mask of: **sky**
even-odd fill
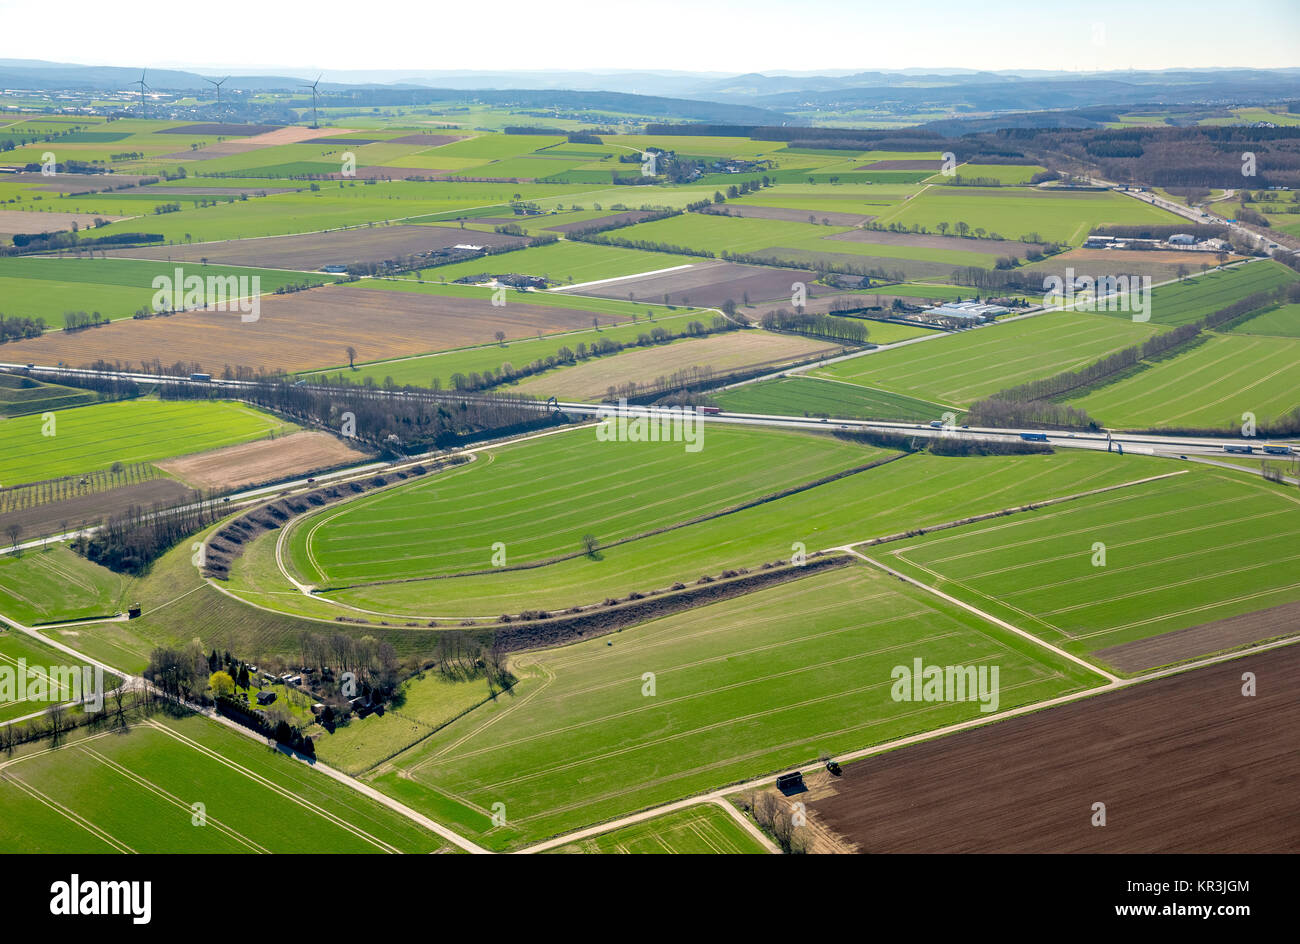
[[[896,69],[926,67],[1091,71],[1201,67],[1300,67],[1300,0],[1256,0],[1243,4],[1211,0],[1091,0],[1087,2],[988,0],[929,3],[869,0],[587,0],[493,0],[484,6],[391,0],[373,8],[352,0],[314,0],[304,3],[239,0],[110,9],[100,0],[61,0],[54,4],[0,0],[0,56],[99,65],[308,74],[333,69],[489,70],[604,69],[672,70],[726,73]]]

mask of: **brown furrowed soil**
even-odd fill
[[[704,260],[689,267],[655,275],[617,280],[574,290],[574,294],[620,299],[658,303],[663,301],[666,294],[668,304],[717,307],[729,298],[742,305],[747,294],[751,303],[782,298],[790,299],[794,282],[805,283],[809,296],[834,292],[827,286],[814,285],[815,272],[740,264],[717,260]]]
[[[300,143],[315,139],[350,133],[352,129],[338,128],[314,129],[303,126],[285,126],[263,133],[215,143],[193,150],[179,151],[164,155],[157,159],[178,160],[204,160],[240,154],[280,145]]]
[[[98,215],[89,213],[42,212],[0,210],[0,236],[10,236],[14,234],[35,234],[69,230],[74,223],[81,228],[90,228]],[[98,217],[112,222],[128,218],[120,216],[103,216]]]
[[[51,534],[61,533],[65,522],[71,530],[96,526],[109,516],[124,513],[133,507],[148,508],[156,504],[176,505],[192,499],[196,494],[180,482],[170,479],[161,478],[153,480],[62,500],[46,503],[0,515],[0,529],[5,529],[14,524],[21,526],[23,542]]]
[[[1133,276],[1148,276],[1156,283],[1177,279],[1180,265],[1190,273],[1198,273],[1203,265],[1214,267],[1219,264],[1216,254],[1198,251],[1122,250],[1090,249],[1078,248],[1055,256],[1050,259],[1024,267],[1023,272],[1065,277],[1067,268],[1074,269],[1074,276],[1089,276],[1095,278],[1124,275]],[[1236,261],[1243,257],[1230,254],[1227,261]]]
[[[661,346],[633,349],[614,355],[595,358],[577,366],[561,369],[526,381],[511,389],[515,392],[542,397],[554,396],[572,400],[598,400],[606,394],[608,388],[631,382],[647,385],[659,377],[692,367],[711,367],[718,374],[765,366],[775,367],[821,354],[831,355],[841,349],[839,345],[805,337],[757,331],[744,331],[714,335],[699,339],[688,339]]]
[[[210,263],[317,272],[322,266],[374,263],[463,244],[496,247],[527,245],[528,239],[448,227],[411,224],[400,224],[309,234],[279,236],[184,245],[158,246],[108,251],[110,257],[142,258],[168,262],[199,262],[206,258]]]
[[[1289,603],[1254,612],[1174,631],[1096,651],[1091,654],[1122,672],[1135,672],[1172,664],[1209,654],[1300,632],[1300,603]]]
[[[224,490],[276,481],[364,461],[369,456],[335,436],[319,431],[302,431],[287,436],[244,443],[157,463],[166,472],[197,488],[208,490]]]
[[[600,227],[609,227],[619,224],[629,225],[640,221],[654,214],[650,211],[635,210],[612,214],[582,221],[546,227],[547,231],[566,233]]]
[[[1300,645],[1292,645],[1147,683],[886,753],[846,766],[831,795],[809,801],[810,812],[861,852],[1170,853],[1296,852],[1300,850],[1300,751],[1296,751],[1295,732],[1300,729],[1300,687],[1292,683],[1300,669]],[[1259,692],[1251,698],[1242,694],[1242,673],[1255,672]],[[1106,826],[1092,826],[1095,803],[1105,803]]]
[[[141,320],[123,320],[89,331],[48,333],[42,337],[6,344],[4,353],[13,361],[43,364],[89,365],[100,359],[134,365],[161,361],[165,368],[179,361],[219,377],[227,366],[291,371],[348,365],[347,347],[352,346],[360,363],[492,342],[498,329],[510,339],[534,336],[538,333],[591,326],[592,314],[588,311],[538,304],[491,305],[491,296],[463,298],[332,285],[289,294],[262,297],[259,320],[245,323],[238,312],[197,311]]]

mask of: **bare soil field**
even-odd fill
[[[1292,645],[1132,687],[901,749],[846,766],[831,795],[807,802],[811,813],[863,853],[1213,853],[1300,852],[1300,752],[1295,750],[1294,732],[1300,729],[1300,687],[1291,683],[1300,669],[1300,646]],[[1242,695],[1242,673],[1256,673],[1258,695]],[[1106,826],[1092,826],[1094,803],[1105,803]]]
[[[45,535],[62,533],[65,521],[70,529],[96,526],[110,516],[123,513],[134,507],[147,508],[159,503],[171,505],[179,504],[194,497],[195,493],[180,482],[170,479],[158,479],[39,505],[0,515],[0,531],[6,531],[12,523],[21,526],[23,541],[33,540]]]
[[[594,218],[589,220],[546,227],[548,231],[565,233],[597,227],[611,226],[617,224],[631,225],[653,215],[650,211],[635,210],[617,213]]]
[[[741,304],[747,294],[751,303],[790,297],[793,283],[797,281],[805,283],[809,296],[833,292],[829,287],[814,285],[815,272],[782,269],[733,263],[720,260],[704,260],[688,268],[642,277],[625,279],[577,289],[572,293],[598,297],[627,299],[631,293],[633,300],[662,303],[666,294],[669,304],[717,307],[729,298]]]
[[[2,177],[4,182],[32,185],[37,189],[45,191],[75,194],[86,194],[134,187],[147,177],[141,175],[119,174],[58,174],[51,176],[46,176],[36,172],[24,172]]]
[[[1072,268],[1076,276],[1090,276],[1094,278],[1123,275],[1150,276],[1155,283],[1176,279],[1180,265],[1190,273],[1198,273],[1203,263],[1213,268],[1219,264],[1215,254],[1204,252],[1087,249],[1077,248],[1025,267],[1023,271],[1057,275],[1063,277],[1067,268]],[[1236,261],[1243,257],[1230,254],[1228,261]]]
[[[870,215],[831,211],[816,212],[803,209],[726,204],[707,207],[699,211],[707,214],[751,218],[808,223],[811,216],[818,224],[827,219],[834,226],[857,226],[876,218]]]
[[[74,222],[83,229],[92,225],[98,214],[53,212],[37,212],[0,210],[0,236],[11,236],[15,234],[33,234],[69,230]],[[117,216],[103,216],[99,218],[115,221],[128,218]]]
[[[100,359],[137,365],[159,359],[165,366],[179,361],[219,376],[227,365],[290,371],[329,368],[347,364],[346,347],[355,347],[359,363],[491,342],[499,329],[512,339],[591,325],[592,312],[535,304],[492,306],[490,296],[460,298],[368,289],[342,285],[262,298],[260,318],[255,322],[243,323],[238,312],[195,311],[144,320],[121,320],[88,332],[55,332],[4,346],[6,356],[15,361],[48,364],[88,365]]]
[[[1096,651],[1092,654],[1120,671],[1135,672],[1173,664],[1200,656],[1294,634],[1300,631],[1300,603],[1291,603],[1175,631]]]
[[[1029,243],[1012,240],[1000,240],[938,235],[902,233],[864,229],[827,236],[827,240],[839,240],[851,242],[980,253],[1022,257],[1030,250],[1044,248],[1039,244]]]
[[[709,367],[720,373],[765,366],[777,366],[817,355],[835,353],[841,349],[839,345],[803,337],[757,331],[727,333],[650,348],[641,348],[590,360],[582,364],[530,379],[514,388],[514,392],[541,397],[556,396],[561,398],[593,401],[604,397],[609,387],[632,382],[647,384],[659,377],[692,367]]]
[[[170,262],[199,262],[205,258],[211,263],[317,272],[324,265],[378,262],[449,247],[464,243],[493,247],[522,246],[529,241],[525,238],[447,227],[410,224],[400,224],[310,234],[290,235],[162,247],[146,247],[107,251],[109,256],[151,259]]]
[[[335,436],[319,431],[301,431],[282,437],[244,443],[157,463],[166,472],[197,488],[207,490],[223,490],[281,480],[363,461],[368,458],[367,454],[351,446]]]
[[[159,133],[194,135],[241,136],[253,136],[265,134],[279,130],[282,126],[272,125],[262,125],[231,123],[204,122],[169,128],[161,129]]]
[[[303,126],[287,126],[234,141],[224,141],[205,146],[193,151],[185,150],[163,155],[158,159],[204,160],[245,153],[273,146],[300,143],[310,140],[350,133],[351,129],[342,128],[332,129],[314,129]]]
[[[939,171],[942,166],[942,161],[937,159],[895,159],[878,161],[856,168],[861,171],[910,170],[926,170]]]

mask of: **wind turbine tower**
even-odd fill
[[[315,81],[309,85],[303,85],[302,88],[308,88],[312,90],[313,116],[313,121],[312,128],[318,128],[317,111],[317,87],[323,73],[321,73]]]

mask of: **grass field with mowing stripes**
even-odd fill
[[[1142,342],[1157,330],[1149,325],[1080,312],[1053,312],[957,333],[920,344],[867,355],[815,370],[812,374],[900,393],[923,400],[967,406],[975,400],[1019,384],[1069,370],[1076,370],[1123,348]]]
[[[112,728],[88,736],[77,734],[53,751],[43,744],[0,761],[0,816],[7,826],[0,838],[0,850],[8,852],[112,853],[233,853],[237,852],[426,853],[440,849],[443,841],[404,817],[256,741],[198,716],[177,720],[160,717],[133,724],[127,734]],[[196,803],[202,803],[205,825],[195,825]]]
[[[525,677],[511,694],[477,710],[393,761],[394,770],[376,775],[374,784],[406,803],[480,836],[493,847],[512,846],[688,795],[717,784],[759,775],[842,751],[979,716],[976,702],[895,702],[891,697],[891,669],[920,657],[926,665],[999,665],[1001,709],[1084,687],[1098,680],[1072,664],[865,566],[853,565],[567,647],[516,656],[517,672]],[[490,828],[494,803],[503,803],[507,827]]]
[[[0,484],[6,486],[107,469],[114,463],[149,462],[259,439],[273,432],[286,433],[296,428],[268,414],[234,402],[128,400],[86,406],[53,412],[48,420],[43,414],[26,415],[0,423]]]
[[[768,851],[735,820],[717,805],[712,803],[693,806],[550,850],[557,854],[764,854]]]
[[[1080,655],[1116,645],[1300,599],[1298,536],[1300,532],[1300,500],[1266,483],[1197,467],[1186,474],[992,522],[979,523],[876,550],[877,558]],[[1093,566],[1097,543],[1105,544],[1105,566]]]

